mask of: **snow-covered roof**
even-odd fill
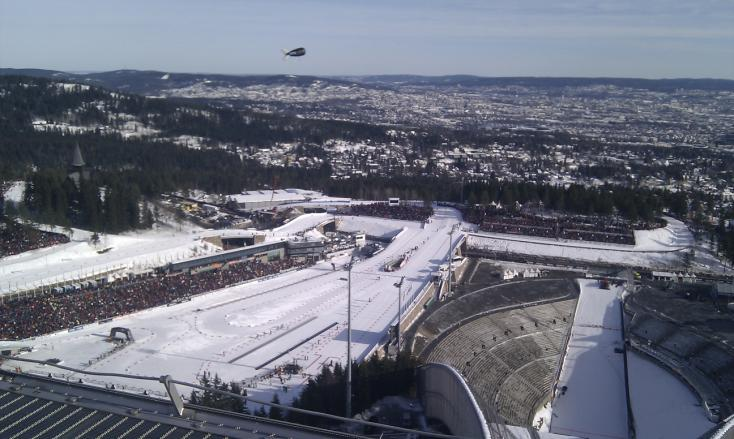
[[[238,194],[229,195],[228,198],[240,204],[246,203],[267,202],[272,201],[277,202],[300,201],[305,201],[312,198],[323,196],[320,192],[311,191],[299,189],[280,189],[278,190],[259,190],[243,191],[242,193]]]

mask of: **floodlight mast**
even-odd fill
[[[451,288],[451,276],[453,257],[453,234],[457,229],[458,224],[453,224],[449,233],[449,247],[447,259],[448,259],[448,287],[447,296],[450,297],[452,293]]]
[[[351,398],[352,376],[352,365],[351,342],[351,275],[354,262],[355,251],[353,250],[347,267],[348,269],[348,286],[347,333],[347,359],[346,370],[347,374],[346,393],[346,417],[351,419]]]
[[[400,354],[400,326],[401,322],[402,300],[402,290],[401,292],[402,286],[405,278],[406,277],[402,276],[399,282],[395,283],[394,286],[398,288],[398,301],[397,324],[396,328],[397,348],[397,352],[396,356]]]

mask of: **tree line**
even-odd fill
[[[384,397],[394,395],[415,396],[417,360],[406,355],[395,358],[381,357],[374,355],[361,363],[352,362],[352,405],[353,415],[362,412]],[[332,365],[324,364],[319,374],[309,379],[299,396],[294,399],[292,407],[340,416],[346,416],[346,370],[339,362]],[[240,413],[251,413],[242,400],[207,390],[197,390],[192,392],[189,399],[190,403]],[[323,417],[304,414],[273,407],[266,409],[262,406],[252,414],[272,419],[283,420],[324,428],[336,428],[335,422]],[[236,382],[225,383],[219,376],[205,372],[200,379],[200,384],[208,389],[218,389],[247,397],[247,392]],[[276,393],[270,402],[277,404],[281,403]]]
[[[689,206],[689,196],[684,192],[675,192],[608,185],[597,187],[589,187],[575,184],[560,186],[544,183],[511,181],[494,178],[463,183],[454,179],[431,177],[405,177],[397,176],[392,178],[376,177],[353,178],[348,180],[328,181],[327,192],[332,195],[368,199],[386,199],[390,197],[427,201],[443,201],[468,204],[469,206],[496,203],[512,207],[517,203],[524,204],[529,202],[542,203],[544,207],[558,211],[582,214],[594,214],[603,215],[618,214],[633,220],[641,219],[649,220],[666,211],[676,216],[683,217],[687,214]]]

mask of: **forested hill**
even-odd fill
[[[194,73],[171,73],[159,71],[119,70],[105,72],[77,73],[40,69],[17,69],[1,68],[0,75],[19,75],[68,81],[104,87],[110,89],[145,95],[158,95],[167,90],[182,89],[199,84],[206,84],[212,87],[220,86],[229,87],[272,86],[283,85],[308,88],[316,83],[336,86],[370,88],[391,88],[403,86],[459,87],[498,87],[521,86],[547,88],[556,88],[590,86],[614,86],[626,88],[668,92],[678,90],[711,90],[734,91],[734,80],[703,78],[682,78],[660,79],[602,77],[587,78],[581,77],[487,77],[468,75],[427,76],[413,75],[384,75],[323,77],[286,75],[237,75]]]
[[[277,179],[281,186],[323,187],[331,172],[328,164],[312,169],[266,167],[248,157],[243,149],[266,146],[279,142],[316,142],[335,136],[358,139],[368,136],[383,137],[384,129],[344,122],[313,121],[157,99],[113,92],[96,87],[21,76],[0,76],[0,181],[28,180],[25,205],[30,216],[44,222],[114,232],[148,225],[139,201],[173,190],[199,188],[215,193],[236,193],[246,187],[260,187]],[[80,148],[92,175],[77,188],[66,176],[76,143]],[[303,149],[303,153],[314,154],[311,150]]]
[[[200,84],[206,84],[211,87],[231,87],[272,86],[285,85],[295,87],[310,87],[315,83],[334,86],[351,87],[357,86],[356,82],[348,79],[317,77],[305,75],[239,75],[192,73],[169,73],[160,71],[120,70],[79,74],[60,71],[39,69],[18,69],[0,68],[0,75],[18,75],[49,79],[57,81],[65,81],[102,87],[113,90],[144,95],[159,95],[168,90],[177,89],[182,89]],[[377,84],[359,85],[368,88],[380,88],[385,87]]]
[[[4,159],[0,162],[0,179],[22,179],[32,167],[53,168],[69,161],[74,143],[80,143],[87,162],[104,169],[132,169],[147,170],[152,162],[164,164],[164,169],[184,165],[179,161],[191,156],[198,165],[198,173],[218,172],[242,161],[252,149],[271,146],[279,142],[292,142],[320,144],[326,139],[337,138],[348,140],[385,139],[385,129],[365,124],[336,121],[308,120],[286,116],[214,107],[189,101],[184,102],[165,99],[156,99],[111,91],[93,86],[20,76],[0,76],[0,153]],[[209,189],[224,189],[219,178],[211,182]],[[236,183],[238,191],[246,181]],[[206,167],[212,160],[220,164]],[[200,179],[192,176],[193,184]]]

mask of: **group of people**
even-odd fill
[[[622,220],[596,216],[577,216],[549,217],[519,213],[501,212],[487,212],[482,217],[477,219],[482,231],[544,237],[550,238],[600,242],[630,245],[635,245],[633,225]]]
[[[307,265],[288,258],[267,262],[255,260],[232,263],[225,267],[193,273],[182,273],[166,275],[154,275],[150,273],[124,281],[119,281],[71,293],[52,294],[34,297],[29,297],[0,304],[0,340],[14,340],[37,336],[162,305],[173,303],[197,294],[214,290],[248,280],[275,274],[288,269]]]
[[[399,220],[418,221],[425,222],[434,212],[432,207],[427,207],[423,206],[406,204],[394,205],[392,206],[385,202],[378,202],[367,204],[357,204],[350,206],[349,214],[360,216],[369,216]]]
[[[69,242],[69,238],[62,234],[42,231],[28,226],[22,225],[10,220],[0,221],[0,258],[3,257],[17,254],[36,249]]]

